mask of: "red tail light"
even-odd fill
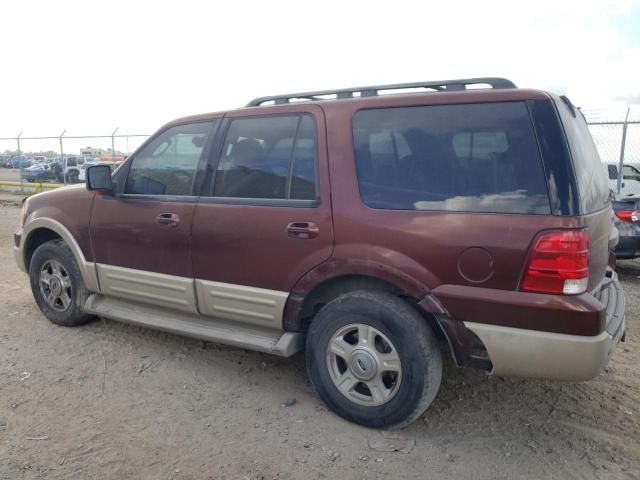
[[[627,222],[637,222],[640,218],[640,211],[626,210],[617,210],[619,211],[615,211],[616,216],[621,220]]]
[[[560,294],[577,294],[585,292],[587,287],[589,274],[589,237],[587,229],[581,230],[563,230],[547,231],[539,234],[535,241],[521,284],[521,289],[525,291]]]

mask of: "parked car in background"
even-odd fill
[[[35,164],[21,170],[21,174],[20,175],[21,179],[30,182],[40,182],[54,179],[51,167],[48,164],[42,163],[39,164]]]
[[[53,160],[52,167],[56,180],[61,183],[76,183],[84,181],[85,177],[84,174],[85,170],[84,169],[85,161],[84,157],[68,156],[70,157],[58,157]]]
[[[567,98],[538,90],[520,89],[504,78],[480,78],[299,93],[254,99],[245,108],[178,119],[164,126],[113,172],[108,164],[90,165],[85,188],[66,188],[29,197],[23,204],[22,222],[14,237],[16,263],[28,274],[35,302],[48,320],[70,328],[100,316],[281,356],[290,356],[304,349],[308,374],[319,395],[333,411],[351,421],[373,427],[398,427],[416,420],[434,400],[440,386],[445,353],[460,366],[474,367],[496,375],[575,381],[591,379],[604,368],[625,332],[625,296],[610,263],[618,234],[614,227],[607,177],[582,113]]]
[[[619,232],[619,242],[615,249],[616,257],[620,259],[631,259],[640,257],[640,195],[634,195],[620,198],[612,202],[612,206],[615,214],[614,222]]]
[[[34,156],[33,158],[33,162],[38,163],[46,163],[47,161],[47,157],[43,156]]]
[[[12,168],[16,168],[20,169],[25,168],[31,166],[32,162],[25,157],[26,156],[21,155],[19,156],[18,155],[11,157],[12,158],[8,161]]]
[[[625,164],[622,169],[623,175],[619,193],[618,194],[619,163],[610,162],[606,164],[609,181],[609,187],[616,195],[616,197],[624,197],[630,195],[640,195],[640,170],[634,165]]]

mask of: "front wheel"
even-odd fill
[[[52,240],[41,245],[35,250],[29,266],[29,275],[32,292],[37,304],[44,315],[52,322],[63,326],[72,327],[89,322],[93,317],[84,313],[83,307],[89,295],[89,291],[85,287],[79,268],[71,251],[62,240]]]
[[[430,405],[439,389],[442,373],[442,357],[435,334],[420,314],[405,301],[387,292],[358,291],[342,296],[323,307],[314,319],[307,335],[306,346],[306,362],[311,381],[325,403],[336,413],[346,419],[370,427],[402,427],[417,419]]]

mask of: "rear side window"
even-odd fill
[[[574,108],[575,117],[571,112],[568,106],[558,99],[556,104],[559,111],[571,153],[577,183],[581,213],[592,213],[606,207],[609,202],[609,186],[597,149],[582,113]],[[611,171],[608,175],[611,179]]]
[[[617,168],[615,165],[607,165],[609,179],[613,180],[617,180],[618,179],[618,175]]]
[[[429,106],[364,110],[354,115],[353,130],[356,164],[361,197],[365,204],[373,208],[409,210],[433,210],[508,213],[549,214],[550,208],[545,177],[537,144],[526,105],[520,102]]]
[[[310,115],[288,115],[283,116],[241,118],[233,119],[230,124],[224,141],[221,155],[215,177],[213,196],[252,199],[275,199],[316,200],[316,178],[317,138],[314,120]]]

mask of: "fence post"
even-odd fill
[[[115,164],[115,148],[114,137],[119,128],[120,127],[116,127],[111,136],[111,140],[112,158],[112,164]]]
[[[65,130],[60,134],[59,139],[60,146],[61,160],[62,168],[63,182],[65,186],[66,184],[66,169],[67,165],[66,164],[66,160],[64,159],[63,142],[63,137],[66,132],[66,130]]]
[[[24,166],[22,161],[21,158],[21,153],[20,138],[23,132],[24,131],[20,131],[20,132],[16,138],[17,144],[18,158],[19,164],[20,176],[21,190],[23,190],[23,170]]]
[[[630,106],[627,110],[625,118],[623,125],[620,155],[618,173],[617,188],[617,192],[619,195],[621,190],[623,179],[623,166],[625,153],[626,139],[627,130],[629,113],[630,113]]]

